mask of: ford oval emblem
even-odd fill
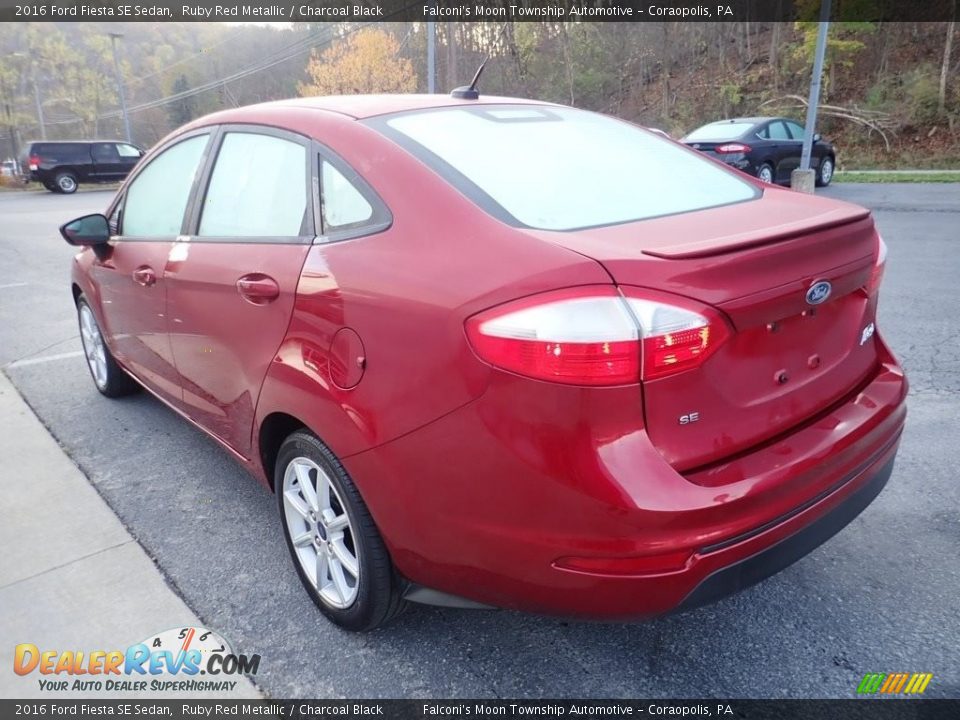
[[[806,301],[811,305],[817,305],[826,301],[830,296],[832,291],[832,287],[831,283],[825,280],[821,280],[814,283],[808,290],[806,294]]]

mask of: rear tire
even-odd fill
[[[296,570],[305,589],[323,614],[334,623],[348,630],[365,631],[385,625],[405,609],[400,583],[383,540],[358,490],[335,455],[313,433],[303,430],[289,435],[279,450],[274,475],[274,483],[283,531]]]
[[[116,398],[135,393],[140,386],[117,364],[105,342],[94,314],[85,298],[82,294],[77,301],[78,319],[82,344],[87,364],[95,385],[100,393],[109,398]]]
[[[835,165],[835,159],[831,156],[825,156],[821,161],[816,174],[816,186],[821,187],[825,187],[829,185],[833,177]]]
[[[774,167],[769,163],[764,162],[758,169],[757,174],[758,179],[768,184],[774,184]]]
[[[76,176],[70,172],[60,172],[55,177],[54,182],[58,191],[64,194],[71,194],[76,192],[78,185]]]

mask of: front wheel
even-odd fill
[[[115,361],[104,339],[94,314],[84,296],[81,295],[77,303],[78,317],[82,346],[92,378],[99,392],[107,397],[114,398],[130,394],[138,390],[138,385]]]
[[[371,630],[388,622],[404,609],[398,580],[386,547],[368,510],[357,489],[337,458],[318,438],[306,431],[299,431],[287,438],[280,449],[275,470],[274,482],[284,534],[300,580],[315,603],[327,618],[343,628],[358,631]]]
[[[821,161],[816,176],[816,185],[819,187],[825,187],[829,185],[832,179],[834,172],[834,162],[833,158],[829,156],[825,156]]]

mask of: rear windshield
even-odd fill
[[[753,123],[733,122],[719,122],[706,125],[693,131],[684,138],[687,141],[730,140],[739,138],[753,127]]]
[[[387,116],[367,121],[425,162],[488,212],[511,224],[549,230],[569,230],[623,223],[750,200],[760,195],[756,188],[710,161],[658,135],[613,118],[569,108],[488,105],[484,106],[442,108]]]

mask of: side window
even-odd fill
[[[118,144],[115,146],[120,157],[132,157],[136,158],[141,156],[141,152],[136,148],[130,145],[124,144]]]
[[[770,138],[769,125],[764,125],[757,133],[758,138],[769,140]]]
[[[116,144],[102,143],[97,143],[92,145],[91,152],[93,158],[95,162],[106,163],[115,162],[119,161],[119,156]]]
[[[90,146],[86,144],[74,143],[64,144],[62,155],[58,158],[62,162],[80,162],[85,163],[90,161]]]
[[[197,170],[209,137],[205,134],[189,138],[174,145],[155,157],[129,185],[124,203],[122,230],[123,235],[133,237],[160,237],[175,236],[180,233],[184,214]]]
[[[791,121],[787,121],[786,124],[793,139],[796,140],[802,140],[804,135],[804,128],[797,123]]]
[[[338,170],[326,160],[321,161],[321,202],[324,232],[355,227],[371,220],[375,210],[357,188]]]
[[[769,124],[770,140],[787,140],[791,139],[785,125],[782,121],[776,121]]]
[[[307,203],[307,150],[299,143],[268,135],[240,132],[230,132],[225,135],[216,159],[203,205],[198,236],[219,237],[291,237],[305,234]]]

